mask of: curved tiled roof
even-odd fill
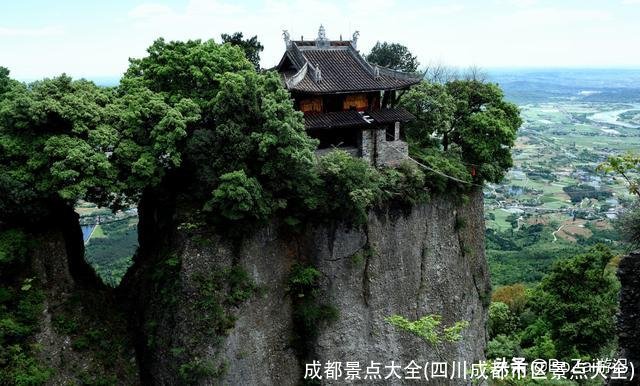
[[[378,123],[401,122],[408,122],[413,120],[416,118],[406,110],[402,108],[390,108],[388,109],[382,109],[368,112],[366,113]]]
[[[348,111],[332,112],[313,115],[305,116],[305,128],[308,129],[331,128],[356,126],[369,124],[360,113],[354,110],[350,110]]]
[[[372,111],[368,111],[363,113],[352,110],[324,113],[305,116],[305,129],[324,129],[346,127],[372,125],[389,123],[398,121],[405,122],[415,119],[413,115],[404,109],[400,108],[391,108]]]
[[[333,41],[327,46],[311,45],[306,42],[291,42],[278,68],[285,80],[288,89],[295,91],[318,94],[403,89],[417,83],[421,80],[421,76],[394,71],[371,64],[365,61],[349,42]],[[290,69],[282,68],[286,58],[296,70],[295,77]]]

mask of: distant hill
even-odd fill
[[[519,104],[547,102],[551,99],[570,100],[581,100],[589,102],[640,102],[640,69],[512,69],[488,70],[490,80],[499,84],[505,92],[507,99]]]

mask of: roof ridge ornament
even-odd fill
[[[360,35],[360,32],[357,30],[353,33],[351,43],[355,50],[356,48],[357,50],[357,42]]]
[[[322,48],[330,46],[330,43],[326,35],[326,31],[324,26],[321,24],[318,31],[318,35],[316,41],[316,46]]]
[[[376,80],[380,79],[380,70],[378,65],[373,65],[374,73],[374,77]]]
[[[317,83],[321,82],[322,78],[319,62],[317,65],[316,63],[314,74],[314,81]]]
[[[290,35],[288,31],[289,30],[283,30],[283,31],[282,35],[287,49],[291,47],[291,44]]]

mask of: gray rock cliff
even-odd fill
[[[309,227],[297,235],[284,235],[273,226],[262,228],[235,244],[212,234],[190,234],[180,230],[174,250],[181,263],[177,272],[179,285],[173,286],[167,301],[159,301],[160,291],[170,285],[139,287],[140,314],[135,317],[146,353],[139,355],[144,379],[152,384],[179,384],[187,379],[197,384],[266,385],[293,385],[299,383],[304,373],[304,362],[313,358],[323,363],[330,361],[359,361],[363,369],[372,361],[389,364],[391,360],[405,367],[412,359],[421,364],[433,361],[466,361],[470,363],[483,359],[487,339],[486,322],[490,290],[489,274],[484,252],[484,227],[482,194],[478,190],[460,204],[449,198],[438,198],[404,211],[393,209],[371,212],[366,225],[354,229],[341,224]],[[299,260],[315,266],[321,273],[319,300],[338,309],[338,319],[318,326],[319,334],[312,342],[308,358],[302,358],[292,346],[293,304],[287,285],[291,269]],[[459,342],[441,344],[435,347],[385,321],[390,315],[401,315],[412,321],[430,314],[439,314],[445,327],[462,320],[470,322]],[[232,267],[240,267],[257,287],[255,294],[239,302],[229,302],[233,284],[215,284],[228,280]],[[149,274],[132,272],[127,280],[130,289]],[[209,303],[219,299],[225,312]],[[463,381],[446,381],[441,384],[468,384]],[[177,367],[176,358],[190,358]],[[229,315],[234,316],[230,324],[225,323]]]
[[[621,284],[620,297],[620,309],[618,315],[617,325],[619,345],[619,358],[625,358],[632,362],[637,372],[640,367],[640,342],[638,339],[638,334],[640,330],[640,274],[640,251],[635,251],[622,258],[619,265],[617,274]],[[637,376],[634,381],[624,380],[609,380],[608,385],[619,385],[640,384]]]

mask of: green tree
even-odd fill
[[[517,319],[506,304],[501,302],[492,302],[490,305],[488,314],[489,318],[488,326],[489,336],[494,337],[500,335],[504,335],[508,336],[514,333],[517,328]]]
[[[419,64],[416,56],[412,55],[407,47],[398,43],[377,42],[370,52],[366,57],[366,60],[384,67],[396,70],[412,73],[417,71]]]
[[[321,215],[334,218],[353,219],[361,223],[367,220],[367,210],[381,193],[382,178],[378,171],[367,164],[364,160],[355,158],[343,151],[337,149],[320,159],[318,167],[320,176],[324,184],[323,196],[321,198],[323,211]]]
[[[417,85],[410,89],[400,100],[400,105],[409,111],[416,117],[415,121],[411,122],[406,125],[407,135],[410,141],[421,147],[430,147],[434,145],[434,135],[444,138],[447,138],[453,128],[453,115],[455,111],[455,100],[448,92],[447,88],[443,84],[433,83],[422,81]]]
[[[228,43],[240,47],[244,52],[246,57],[254,66],[256,70],[260,70],[260,52],[264,51],[264,47],[258,40],[256,35],[248,39],[243,39],[243,32],[236,32],[231,35],[225,33],[221,34],[222,43]]]
[[[475,80],[456,80],[446,84],[448,92],[455,100],[455,108],[453,120],[453,129],[442,138],[443,146],[446,150],[451,142],[459,146],[465,161],[473,166],[477,180],[486,180],[492,182],[498,182],[503,178],[504,174],[512,165],[511,148],[515,142],[517,130],[522,123],[517,105],[504,101],[502,91],[496,84],[486,83]]]
[[[454,80],[443,84],[424,81],[407,92],[400,100],[400,105],[416,116],[416,120],[407,125],[407,138],[410,143],[422,149],[441,146],[445,154],[456,154],[468,165],[468,169],[478,182],[485,180],[492,182],[499,182],[508,168],[512,166],[511,148],[514,144],[517,130],[522,123],[517,106],[504,100],[503,93],[497,85],[477,80],[474,75],[464,80]]]
[[[252,204],[252,208],[262,208],[259,216],[242,216],[264,219],[268,213],[282,214],[293,221],[317,205],[314,194],[320,182],[314,168],[315,162],[313,151],[317,143],[306,135],[301,113],[295,111],[288,92],[284,89],[278,75],[272,72],[257,73],[240,48],[229,44],[217,44],[211,41],[166,42],[160,38],[149,48],[147,57],[132,60],[130,67],[122,81],[122,93],[124,98],[133,91],[148,105],[158,104],[158,108],[145,107],[143,111],[163,113],[150,119],[139,113],[129,114],[139,120],[134,125],[140,128],[126,138],[131,139],[126,149],[142,160],[140,168],[150,176],[158,176],[149,185],[187,197],[195,208],[226,208],[225,212],[209,211],[213,221],[229,219],[242,215],[244,205],[232,198],[233,185],[255,193],[250,197],[261,200]],[[124,111],[136,111],[138,104],[132,101]],[[225,205],[221,200],[225,197],[232,200]],[[172,119],[162,120],[169,113]]]
[[[23,223],[29,220],[40,222],[60,210],[72,210],[76,201],[81,198],[104,204],[110,202],[117,193],[116,172],[109,160],[109,154],[118,135],[114,128],[105,123],[106,107],[113,98],[111,90],[100,88],[85,80],[74,81],[65,75],[27,85],[10,80],[7,71],[1,71],[0,80],[3,89],[0,95],[0,217],[7,222]]]
[[[614,172],[622,176],[626,180],[629,185],[629,191],[634,194],[640,197],[640,177],[634,177],[629,173],[640,173],[640,156],[632,153],[628,153],[623,155],[609,157],[606,162],[598,166],[599,170],[607,172]]]
[[[121,193],[113,203],[115,207],[120,207],[126,202],[137,202],[145,189],[158,187],[169,172],[177,173],[184,160],[183,149],[189,125],[200,119],[200,107],[188,98],[183,98],[171,103],[166,95],[152,91],[135,79],[125,79],[118,89],[117,98],[109,105],[106,119],[112,127],[116,128],[119,137],[118,141],[114,141],[113,152],[110,160],[119,173],[114,184],[119,184]]]
[[[617,307],[617,297],[619,285],[613,273],[606,269],[608,263],[613,257],[611,251],[599,244],[583,254],[557,262],[543,280],[534,296],[536,300],[533,305],[535,311],[548,324],[551,337],[556,344],[557,352],[562,358],[574,358],[578,356],[587,356],[592,358],[600,353],[614,338],[614,319]]]

